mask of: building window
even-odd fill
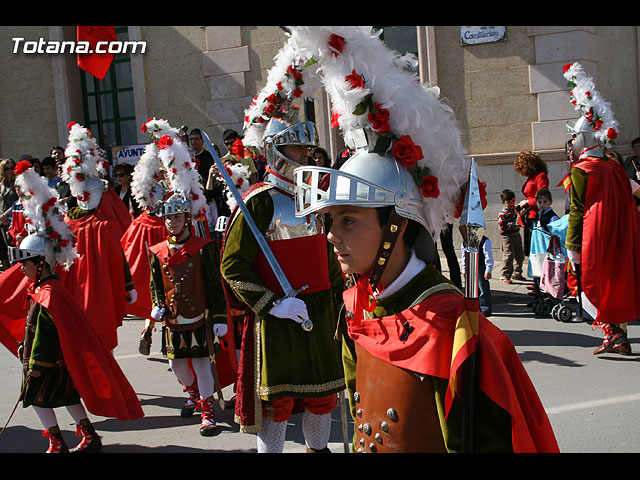
[[[418,52],[417,27],[415,26],[375,26],[374,28],[378,30],[382,30],[380,37],[383,42],[391,49],[396,51],[402,54],[409,53],[417,56]],[[416,64],[415,68],[409,69],[413,73],[418,74],[418,68]]]
[[[137,132],[135,114],[132,77],[129,53],[115,55],[114,59],[105,77],[99,81],[86,72],[80,69],[85,123],[97,139],[99,134],[96,98],[96,82],[99,94],[103,137],[102,147],[110,154],[111,147],[125,145],[137,144]],[[117,39],[122,42],[128,40],[128,27],[124,26],[115,27]]]

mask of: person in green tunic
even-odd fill
[[[286,121],[275,118],[270,121],[265,134],[269,172],[264,183],[259,183],[245,195],[244,201],[259,230],[263,234],[293,289],[305,288],[295,297],[283,298],[283,292],[255,238],[239,210],[230,218],[225,238],[221,263],[221,274],[234,293],[247,307],[239,369],[241,375],[236,396],[236,417],[244,432],[258,432],[258,452],[281,452],[284,444],[287,422],[292,413],[303,410],[303,431],[308,451],[326,451],[330,432],[331,412],[337,404],[337,393],[344,389],[344,377],[340,362],[340,343],[333,339],[337,321],[337,301],[344,285],[342,274],[326,240],[322,215],[314,215],[302,220],[294,216],[292,169],[306,161],[310,154],[308,146],[314,143],[315,126],[310,122]],[[313,324],[312,331],[305,331],[300,324],[309,318]]]

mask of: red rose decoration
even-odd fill
[[[296,88],[293,93],[293,96],[297,98],[301,96],[303,94],[303,90],[299,88]]]
[[[390,112],[379,104],[374,104],[374,108],[376,111],[376,113],[369,113],[368,117],[372,124],[374,131],[379,134],[388,133],[391,131],[388,123]]]
[[[237,138],[232,145],[231,150],[231,152],[239,157],[244,157],[245,153],[244,148],[242,141],[238,138]]]
[[[608,137],[611,141],[612,140],[617,138],[617,133],[615,129],[611,128],[610,127],[607,133],[607,139]]]
[[[391,153],[397,159],[407,168],[412,168],[415,166],[416,162],[424,158],[421,147],[413,142],[410,136],[404,135],[394,143]],[[428,179],[432,177],[424,177]]]
[[[19,175],[23,173],[30,168],[31,168],[32,164],[26,160],[21,160],[23,161],[18,162],[15,167],[14,170],[15,175]]]
[[[438,186],[438,178],[435,176],[426,176],[422,178],[421,191],[422,195],[426,198],[437,198],[440,193]]]
[[[330,34],[328,45],[333,54],[337,57],[343,50],[345,41],[343,37],[335,34]]]
[[[173,141],[171,137],[168,135],[164,135],[160,138],[159,145],[159,149],[164,149],[172,145],[173,145]]]
[[[352,70],[352,74],[345,77],[345,81],[351,86],[351,89],[363,88],[365,87],[365,83],[363,78],[358,74],[357,74],[355,70]]]
[[[331,119],[331,128],[339,126],[339,121],[338,121],[341,115],[340,114],[340,113],[334,111],[332,114]]]
[[[60,238],[60,234],[58,232],[54,231],[52,231],[49,235],[50,238],[54,240]]]
[[[73,126],[77,124],[77,122],[73,121],[71,122],[67,125],[68,130],[69,128],[70,130]]]
[[[563,67],[563,72],[566,73],[570,68],[573,64],[574,63],[568,63],[570,64],[565,64]]]
[[[68,244],[68,240],[64,239],[65,240],[60,240],[58,243],[58,245],[62,248],[66,247]]]
[[[146,123],[141,126],[141,130],[143,133],[147,133],[147,125]]]
[[[265,99],[271,103],[278,103],[280,100],[279,96],[275,93],[274,93],[270,95]]]

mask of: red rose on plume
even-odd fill
[[[60,234],[58,232],[54,231],[52,231],[49,235],[50,238],[54,240],[60,238]]]
[[[570,68],[573,64],[574,63],[568,63],[570,64],[565,64],[563,67],[563,72],[566,73]]]
[[[422,178],[421,193],[426,198],[437,198],[440,193],[438,186],[438,178],[435,176],[426,176]]]
[[[267,105],[264,111],[266,115],[271,115],[275,112],[276,108],[276,106],[272,103],[271,103]]]
[[[352,74],[345,77],[345,81],[351,86],[351,89],[361,88],[365,88],[365,83],[363,77],[358,74],[357,74],[355,70],[352,70]]]
[[[236,139],[232,145],[231,150],[232,153],[239,157],[244,157],[245,153],[244,148],[242,141],[238,138],[239,139]]]
[[[337,57],[343,50],[345,41],[343,37],[335,34],[330,34],[328,45],[333,54]]]
[[[407,168],[412,168],[415,166],[416,162],[424,158],[421,147],[413,142],[410,136],[406,135],[402,135],[393,145],[391,153],[397,159]],[[428,179],[432,177],[424,177]]]
[[[71,122],[67,125],[68,130],[69,128],[70,130],[73,126],[77,124],[77,122],[73,121]]]
[[[610,127],[607,133],[607,138],[611,139],[612,140],[617,138],[617,133],[615,129],[611,128]]]
[[[58,245],[62,248],[66,247],[68,244],[68,240],[64,239],[65,240],[60,240],[58,243]]]
[[[270,95],[265,99],[271,103],[278,103],[280,100],[279,96],[275,93]]]
[[[335,112],[335,110],[332,114],[331,119],[331,128],[339,126],[339,122],[338,121],[341,115],[339,112]]]
[[[145,122],[141,127],[141,131],[144,133],[147,133],[147,125]]]
[[[237,184],[238,186],[242,186],[244,181],[244,180],[241,176],[238,180]]]
[[[159,149],[164,149],[172,145],[173,141],[169,135],[164,135],[160,138],[159,145]]]
[[[372,124],[374,131],[379,134],[385,133],[389,133],[391,130],[388,121],[390,116],[390,112],[379,104],[374,104],[374,108],[376,111],[376,113],[369,113],[368,117]]]
[[[22,160],[16,164],[14,171],[15,175],[19,175],[26,171],[27,170],[32,166],[32,164],[26,160]]]

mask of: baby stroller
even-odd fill
[[[545,317],[550,314],[554,320],[565,322],[571,321],[573,313],[567,303],[571,295],[570,291],[567,286],[566,275],[566,258],[567,253],[564,244],[568,222],[568,215],[548,224],[548,231],[535,226],[532,233],[529,269],[529,276],[540,278],[540,297],[535,299],[532,305],[532,309],[537,316]]]

